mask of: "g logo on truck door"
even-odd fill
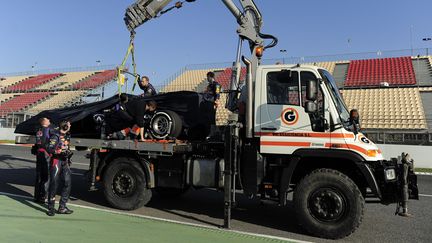
[[[281,119],[284,124],[289,125],[294,125],[298,120],[299,115],[298,114],[297,110],[293,108],[286,108],[286,109],[282,111],[281,115]]]

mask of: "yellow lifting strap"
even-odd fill
[[[126,72],[124,70],[126,62],[129,56],[130,54],[132,59],[133,73],[134,78],[135,76],[134,84],[132,88],[132,92],[133,92],[137,82],[138,82],[139,76],[136,71],[136,66],[134,54],[134,39],[135,35],[134,32],[131,32],[130,41],[130,43],[126,54],[121,64],[117,69],[117,74],[118,90],[118,94],[119,96],[122,92],[122,86],[124,85],[125,81],[125,75],[122,73]],[[124,91],[127,92],[127,90]]]

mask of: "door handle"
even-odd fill
[[[270,127],[262,127],[261,130],[272,131],[276,131],[277,129],[278,128]]]

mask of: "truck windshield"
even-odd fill
[[[327,87],[330,92],[332,99],[333,100],[340,117],[342,124],[344,125],[348,122],[349,118],[349,113],[345,104],[332,76],[328,71],[321,69],[317,70],[323,78]]]

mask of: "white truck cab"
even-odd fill
[[[260,139],[260,152],[266,154],[291,154],[301,148],[328,148],[354,151],[368,161],[383,160],[382,154],[376,145],[361,133],[350,131],[349,113],[332,76],[327,70],[317,66],[299,65],[275,65],[258,67],[256,77],[259,82],[255,82],[254,91],[255,95],[254,100],[255,113],[254,124],[254,136]],[[315,83],[317,87],[315,97],[307,97],[307,87],[309,82]],[[314,109],[307,108],[312,105]]]

